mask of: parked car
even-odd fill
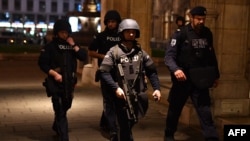
[[[2,31],[4,32],[0,32],[0,43],[3,44],[28,44],[32,43],[32,40],[30,39],[26,36],[25,35],[25,34],[20,32],[16,32]]]

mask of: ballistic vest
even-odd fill
[[[190,32],[186,26],[182,28],[180,32],[180,44],[177,51],[178,52],[177,59],[177,60],[181,65],[182,66],[187,69],[195,67],[204,66],[213,64],[212,60],[211,59],[213,54],[211,46],[212,40],[210,34],[209,36],[209,32],[206,27],[204,29],[201,34],[202,35],[197,35],[192,29]]]
[[[59,71],[58,72],[63,75],[65,75],[67,73],[69,78],[75,77],[75,75],[77,64],[76,60],[75,60],[73,55],[74,51],[72,47],[67,43],[65,42],[59,42],[55,43],[52,43],[54,50],[50,55],[51,55],[53,59],[50,61],[52,61],[51,64],[53,69],[58,70],[59,68]]]
[[[116,44],[114,51],[114,55],[116,59],[116,64],[121,64],[124,74],[124,78],[128,81],[129,85],[134,87],[136,90],[137,91],[142,91],[145,89],[144,78],[144,73],[142,64],[143,58],[141,49],[140,51],[136,50],[133,48],[130,52],[126,53],[117,45]],[[118,84],[119,82],[119,77],[118,79]]]

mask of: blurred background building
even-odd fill
[[[78,12],[80,13],[84,11],[87,12],[100,12],[100,0],[93,1],[87,0],[0,0],[0,32],[16,32],[25,34],[26,36],[30,36],[37,39],[37,41],[45,36],[48,30],[52,29],[54,24],[55,20],[62,18],[68,18],[72,15],[67,14],[70,12]],[[70,20],[72,24],[72,28],[73,32],[77,32],[83,30],[81,24],[82,26],[81,19],[79,22],[77,18],[71,17]],[[93,9],[88,9],[87,5],[83,4],[95,4],[95,11],[89,11]],[[76,16],[88,16],[87,14],[83,15],[79,14]],[[85,8],[87,10],[82,10]],[[98,18],[100,16],[97,14]],[[97,19],[96,23],[99,21]],[[86,17],[84,20],[86,21]]]

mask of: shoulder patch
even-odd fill
[[[176,44],[176,39],[172,39],[171,42],[171,46],[175,46]]]

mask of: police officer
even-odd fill
[[[185,25],[185,18],[181,16],[178,16],[176,19],[177,30],[178,29],[182,28],[181,27]]]
[[[94,36],[94,39],[90,45],[88,49],[89,53],[88,51],[89,56],[93,57],[98,59],[98,67],[99,67],[104,57],[104,56],[111,47],[117,44],[120,40],[119,36],[118,35],[118,26],[121,21],[121,18],[119,13],[115,10],[108,10],[104,17],[105,30],[100,33]],[[100,75],[99,70],[97,70],[95,78],[96,81],[100,81],[100,83],[103,99],[103,110],[101,118],[100,123],[101,130],[106,131],[114,132],[116,129],[116,120],[113,106],[111,104],[112,98],[110,95],[110,91],[107,86],[106,87],[102,80],[100,80]]]
[[[86,60],[87,56],[87,53],[75,43],[72,37],[70,37],[71,31],[71,27],[68,21],[61,19],[56,21],[54,25],[53,32],[54,36],[52,41],[44,46],[41,50],[40,56],[39,57],[38,64],[41,70],[48,75],[44,84],[45,88],[46,86],[47,95],[52,97],[53,108],[55,115],[54,122],[52,128],[55,132],[59,135],[60,141],[69,141],[68,130],[67,111],[71,108],[73,97],[74,87],[76,84],[77,80],[76,76],[77,60],[78,59],[82,61]]]
[[[145,51],[141,49],[140,45],[137,43],[136,38],[140,38],[140,31],[139,26],[135,20],[131,19],[124,19],[120,24],[118,30],[119,35],[121,38],[121,42],[117,45],[113,47],[109,50],[105,56],[100,68],[102,78],[108,87],[110,87],[112,91],[111,95],[116,96],[112,102],[115,106],[119,127],[119,133],[114,134],[110,137],[112,141],[133,141],[132,128],[135,123],[137,123],[137,117],[143,117],[147,110],[148,104],[148,100],[147,95],[145,92],[145,75],[148,77],[151,83],[154,90],[153,95],[156,99],[156,100],[160,100],[161,95],[159,81],[156,68],[151,58]],[[132,112],[128,112],[128,105],[132,107]],[[127,93],[130,88],[131,93]],[[127,114],[129,113],[133,113],[134,110],[134,114]],[[133,104],[129,104],[130,101]],[[119,139],[117,135],[117,134],[119,134]],[[139,100],[136,102],[134,101]]]
[[[165,141],[174,141],[174,133],[176,132],[179,118],[184,105],[188,98],[190,97],[196,110],[197,114],[199,118],[201,127],[206,141],[218,141],[218,134],[214,124],[212,115],[210,107],[211,102],[209,94],[209,88],[213,85],[215,88],[220,75],[219,74],[218,65],[213,46],[213,37],[211,31],[205,25],[205,21],[207,12],[205,7],[199,6],[193,8],[190,12],[190,24],[186,25],[174,34],[169,45],[166,50],[165,59],[165,63],[170,71],[172,80],[172,86],[168,97],[169,105],[168,111],[166,119],[165,137]],[[212,83],[206,86],[202,87],[197,85],[196,81],[200,81],[201,78],[196,79],[198,80],[192,81],[192,80],[206,70],[207,66],[214,68],[213,71],[208,72],[208,76],[213,75],[215,79],[212,79]],[[196,74],[191,75],[191,70],[195,70],[193,69],[198,68],[201,70],[196,72]]]

